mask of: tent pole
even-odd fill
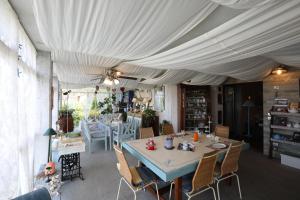
[[[48,118],[49,116],[48,127],[51,128],[52,126],[52,116],[53,100],[53,62],[51,58],[50,59],[50,66],[49,83],[49,114]],[[48,162],[50,162],[52,161],[51,148],[51,135],[49,136],[48,147]]]

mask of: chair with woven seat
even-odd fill
[[[229,127],[227,126],[220,125],[216,125],[215,130],[215,135],[219,137],[228,138],[229,138]]]
[[[140,139],[151,138],[155,137],[154,136],[154,133],[152,127],[147,127],[149,128],[140,128]]]
[[[162,133],[165,135],[173,134],[174,132],[174,130],[172,124],[166,123],[167,124],[163,124],[162,127]]]
[[[136,193],[139,191],[143,190],[152,185],[154,185],[156,190],[157,198],[159,200],[158,185],[158,180],[154,180],[156,179],[156,175],[154,174],[148,169],[144,167],[129,167],[125,157],[122,151],[118,146],[114,145],[115,152],[118,160],[117,166],[121,177],[118,190],[117,196],[117,200],[119,199],[119,195],[122,182],[124,181],[134,193],[134,200],[136,200]]]
[[[237,179],[238,186],[240,199],[242,199],[242,196],[240,186],[239,178],[237,174],[236,173],[238,170],[238,162],[240,155],[243,143],[244,142],[236,142],[238,143],[231,144],[228,149],[224,159],[221,165],[216,165],[215,174],[215,180],[217,183],[217,187],[218,199],[220,200],[220,194],[219,187],[219,183],[224,180],[233,177],[234,175]]]
[[[216,200],[216,198],[215,189],[211,186],[214,182],[214,173],[217,157],[216,151],[211,153],[205,154],[201,160],[200,160],[196,170],[192,178],[192,181],[189,179],[187,184],[183,184],[183,190],[188,198],[188,200],[189,200],[193,197],[208,190],[212,190],[213,191],[214,199]],[[174,182],[172,182],[170,190],[169,199],[171,199],[172,189],[173,184],[174,186]]]

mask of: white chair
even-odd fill
[[[105,143],[105,150],[107,150],[107,134],[105,130],[106,129],[103,129],[99,128],[99,122],[95,122],[89,123],[85,120],[82,120],[81,122],[81,126],[82,132],[83,132],[85,137],[88,142],[89,150],[90,153],[93,153],[93,143],[100,141],[104,141]]]
[[[117,130],[113,130],[113,141],[117,143],[118,146],[120,146],[122,142],[125,142],[129,140],[135,139],[135,135],[134,134],[130,129],[131,124],[127,123],[119,123],[118,128]]]

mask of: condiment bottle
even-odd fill
[[[193,135],[194,142],[197,142],[199,138],[198,131],[196,129],[194,132],[194,137]]]

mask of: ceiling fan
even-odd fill
[[[117,66],[115,66],[110,69],[106,70],[105,69],[105,74],[91,74],[89,75],[94,75],[97,77],[90,80],[92,81],[96,81],[99,80],[99,84],[112,85],[118,85],[120,83],[119,79],[137,80],[138,80],[138,78],[127,76],[123,76],[121,72],[114,69]]]

